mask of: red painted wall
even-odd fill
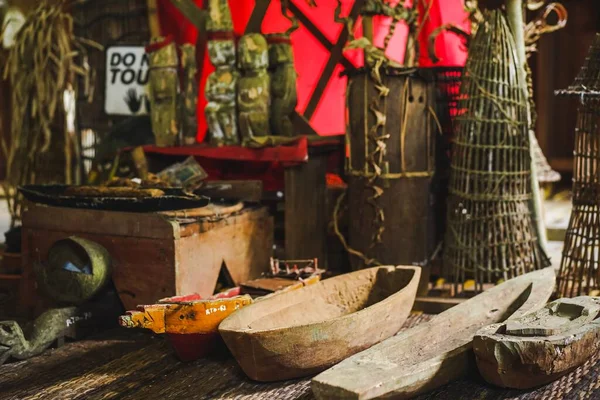
[[[303,113],[329,56],[328,52],[303,25],[292,36],[296,68],[298,73],[298,112]],[[331,135],[345,133],[344,118],[346,79],[339,76],[343,69],[339,63],[310,122],[314,129],[321,135]],[[427,54],[427,39],[430,33],[441,24],[453,23],[464,28],[468,28],[462,0],[424,0],[432,3],[420,34],[421,57],[420,62],[422,66],[432,66]],[[335,43],[342,29],[341,25],[335,23],[333,18],[337,0],[315,0],[319,7],[313,8],[309,7],[304,0],[291,0],[316,25],[331,42]],[[195,29],[168,0],[159,0],[159,11],[163,34],[173,34],[178,43],[195,43],[197,33]],[[438,65],[451,66],[465,65],[466,52],[460,39],[451,33],[442,33],[436,43],[437,56],[442,60]],[[229,0],[236,34],[242,35],[254,7],[254,0]],[[263,33],[283,32],[289,27],[289,22],[281,16],[279,0],[272,0],[262,25]],[[200,92],[198,104],[198,140],[202,141],[205,135],[206,125],[203,112],[206,102],[204,95],[204,83],[207,76],[213,69],[206,56],[200,84]],[[400,22],[390,42],[387,53],[390,58],[401,62],[404,57],[406,26]],[[374,22],[374,44],[381,46],[391,23],[389,18],[375,17]],[[362,54],[358,51],[345,52],[347,58],[356,66],[362,65]],[[342,0],[343,12],[345,16],[352,7],[354,0]],[[359,29],[357,35],[360,35],[360,21],[356,23]],[[420,6],[424,16],[426,7]],[[199,6],[203,0],[194,0]]]

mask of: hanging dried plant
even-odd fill
[[[73,36],[73,19],[67,10],[69,5],[65,0],[51,5],[47,1],[43,1],[26,18],[25,23],[15,37],[15,42],[4,62],[3,78],[10,80],[11,90],[12,123],[9,140],[2,138],[1,147],[6,160],[7,177],[5,185],[5,193],[15,193],[14,188],[19,185],[35,182],[36,161],[39,155],[47,151],[52,140],[52,126],[59,107],[63,107],[63,96],[68,84],[74,84],[74,76],[79,75],[83,77],[88,88],[90,69],[86,61],[87,48],[92,47],[102,51],[102,46],[94,42]],[[14,222],[19,217],[20,209],[18,200],[15,195],[8,197],[9,209]],[[82,59],[81,66],[77,63]]]

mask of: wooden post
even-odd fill
[[[526,56],[524,36],[524,25],[523,4],[522,0],[506,0],[507,19],[515,39],[519,64],[518,72],[522,81],[525,85],[526,79],[525,65],[527,61]],[[536,230],[538,242],[543,251],[547,254],[547,236],[542,213],[542,200],[539,185],[537,178],[537,169],[532,145],[533,141],[531,136],[536,134],[531,130],[529,130],[530,138],[531,170],[531,184],[532,198],[530,207]],[[531,111],[529,102],[527,106],[528,121],[529,127],[531,124]]]
[[[372,16],[364,16],[363,19],[363,35],[373,44],[374,32],[372,18]]]
[[[409,68],[416,66],[418,62],[417,48],[418,42],[416,24],[408,24],[408,30],[406,46],[403,66]],[[419,0],[412,0],[412,12],[416,12],[418,7]]]
[[[150,38],[161,36],[160,22],[158,16],[158,11],[157,0],[147,0],[148,26],[149,24]]]
[[[374,37],[374,32],[373,25],[372,16],[363,16],[363,36],[368,39],[371,44],[374,45],[373,41]],[[365,61],[367,58],[367,53],[365,48],[363,51]]]
[[[326,203],[326,177],[327,155],[312,155],[307,163],[285,169],[285,254],[287,259],[297,259],[318,258],[319,266],[325,266],[327,260],[326,243],[327,216]]]
[[[11,136],[11,119],[7,117],[11,114],[11,109],[10,100],[11,96],[0,96],[0,140],[4,140],[9,141]],[[0,182],[6,178],[6,160],[7,154],[1,151],[2,156],[0,159]],[[4,93],[11,93],[9,82],[8,80],[0,80],[0,90]]]

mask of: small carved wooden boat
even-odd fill
[[[252,298],[248,295],[240,295],[239,287],[203,300],[199,294],[172,297],[160,300],[157,304],[138,306],[138,311],[129,311],[118,319],[121,325],[130,328],[142,328],[149,329],[156,333],[166,333],[178,357],[183,361],[191,361],[202,357],[215,348],[219,341],[218,326],[225,318],[235,311],[252,303]]]
[[[570,299],[565,298],[554,301],[536,312],[528,314],[518,319],[499,324],[495,324],[481,329],[474,337],[473,346],[479,370],[486,381],[498,386],[520,389],[527,389],[543,385],[557,379],[582,364],[600,349],[600,298],[583,296]]]
[[[258,381],[273,381],[300,377],[320,372],[349,356],[365,349],[397,333],[407,318],[414,302],[420,275],[420,267],[387,267],[372,268],[338,276],[298,290],[282,293],[276,297],[268,296],[240,310],[223,321],[219,327],[222,337],[244,371],[251,378]]]
[[[312,382],[312,389],[318,399],[328,399],[409,398],[433,389],[465,375],[475,366],[471,349],[473,337],[480,328],[489,324],[519,317],[525,313],[542,307],[552,294],[556,275],[551,267],[511,279],[441,313],[428,322],[407,330],[363,352],[349,358],[314,378]]]

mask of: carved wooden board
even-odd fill
[[[415,298],[420,275],[420,267],[393,267],[389,266],[372,268],[338,276],[304,288],[266,297],[236,312],[222,322],[219,328],[222,337],[244,371],[250,378],[260,381],[272,381],[295,378],[320,372],[349,356],[365,349],[397,333],[408,316]]]
[[[546,303],[554,289],[555,273],[551,267],[509,280],[442,313],[426,323],[405,331],[365,351],[347,359],[312,380],[312,389],[318,399],[368,399],[385,397],[402,398],[409,398],[443,385],[464,375],[475,366],[471,350],[472,340],[478,329],[492,323],[522,316],[526,312],[538,309]]]
[[[479,370],[485,380],[498,386],[521,389],[528,389],[545,384],[557,379],[583,363],[600,349],[600,298],[583,296],[570,299],[563,298],[548,304],[546,307],[517,319],[501,324],[495,324],[482,329],[475,335],[473,345]]]

